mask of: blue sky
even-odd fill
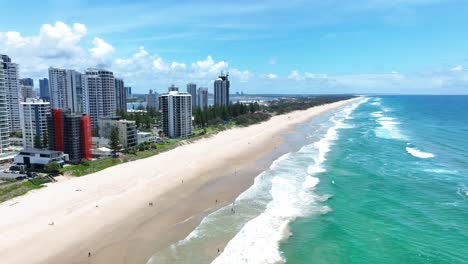
[[[149,89],[164,91],[172,82],[181,87],[191,80],[212,90],[212,81],[220,70],[230,70],[233,90],[251,93],[419,93],[468,94],[468,1],[456,0],[366,0],[344,1],[323,0],[255,1],[89,1],[0,1],[0,6],[9,11],[0,16],[0,52],[10,55],[21,67],[21,76],[35,78],[46,77],[48,66],[73,68],[83,71],[88,67],[104,67],[112,70],[137,92],[145,93]]]

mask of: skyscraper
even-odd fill
[[[230,82],[228,78],[229,74],[224,75],[223,71],[221,73],[217,80],[215,80],[214,85],[214,104],[217,106],[226,105],[230,105],[229,96]]]
[[[171,91],[170,93],[164,94],[160,96],[160,103],[163,115],[163,130],[166,136],[168,136],[172,138],[187,137],[192,135],[192,107],[191,98],[190,94],[186,93],[180,93],[176,91]]]
[[[127,104],[126,100],[127,96],[127,92],[124,85],[124,81],[122,79],[116,78],[115,79],[115,83],[116,103],[116,108],[117,110],[127,112]]]
[[[125,86],[126,93],[126,97],[128,98],[132,98],[132,88],[128,86],[126,88]]]
[[[19,109],[20,98],[19,93],[18,66],[17,64],[12,62],[9,56],[5,55],[0,55],[1,60],[0,61],[1,65],[3,68],[5,79],[5,84],[7,93],[6,96],[8,116],[8,123],[10,132],[16,132],[21,131],[21,126],[20,122]]]
[[[21,78],[23,79],[19,79],[19,83],[22,85],[25,85],[34,87],[34,82],[32,78]]]
[[[50,103],[39,100],[32,98],[27,98],[25,102],[21,102],[21,108],[20,106],[21,115],[21,124],[23,139],[23,144],[24,148],[41,147],[46,143],[44,139],[48,140],[47,139],[47,116],[50,115]],[[37,137],[40,142],[41,146],[35,146],[35,137]]]
[[[150,93],[146,96],[147,108],[149,110],[151,108],[155,110],[159,110],[159,97],[158,93],[152,91],[154,90],[150,89],[149,92]]]
[[[7,91],[5,79],[4,71],[3,67],[1,67],[0,68],[0,153],[1,153],[5,152],[8,147],[10,146],[9,137],[8,119],[7,100]],[[2,64],[0,64],[0,66],[2,66]]]
[[[83,77],[84,97],[88,99],[85,102],[85,113],[89,113],[91,117],[91,121],[93,129],[97,129],[99,125],[99,119],[102,117],[106,117],[115,116],[116,112],[115,79],[112,72],[110,71],[99,69],[88,69]]]
[[[85,99],[86,99],[83,94],[82,81],[82,74],[74,70],[60,69],[51,67],[49,68],[50,94],[50,100],[52,108],[57,109],[70,110],[73,112],[83,112],[83,107]]]
[[[179,88],[177,87],[173,84],[169,87],[168,88],[168,92],[175,91],[179,91]]]
[[[42,79],[39,79],[40,93],[40,98],[44,100],[42,101],[50,102],[49,84],[49,80],[46,78]]]
[[[196,100],[197,93],[196,84],[194,83],[191,83],[187,84],[187,93],[189,93],[191,95],[192,99],[192,109],[195,109],[197,106],[197,98]]]
[[[202,87],[198,89],[197,100],[197,106],[201,108],[202,109],[204,109],[208,107],[208,88],[204,88]]]

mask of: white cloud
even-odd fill
[[[465,70],[463,69],[465,68],[461,65],[459,65],[454,67],[450,70],[456,72],[461,71]]]
[[[92,56],[97,59],[101,60],[105,60],[110,58],[112,56],[115,51],[114,47],[100,38],[96,37],[95,37],[93,41],[93,43],[94,47],[89,50]]]
[[[269,79],[273,79],[271,80],[276,79],[279,77],[275,74],[271,73],[270,73],[265,76]]]
[[[297,70],[293,70],[288,77],[288,79],[299,81],[304,79],[299,73]]]

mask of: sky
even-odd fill
[[[280,1],[276,0],[194,1],[181,0],[177,1],[160,0],[156,1],[123,0],[117,1],[63,0],[42,1],[0,0],[0,53],[8,55],[20,65],[20,77],[31,77],[35,79],[47,77],[49,66],[84,71],[92,66],[112,70],[115,76],[124,79],[126,86],[133,86],[133,93],[147,93],[150,88],[163,93],[172,83],[184,90],[187,82],[194,82],[213,91],[213,82],[221,71],[230,72],[231,92],[297,94],[359,93],[398,94],[468,94],[468,1],[464,0],[296,0]]]

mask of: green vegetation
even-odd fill
[[[20,131],[16,131],[14,132],[10,132],[10,137],[22,138],[22,132]]]
[[[110,147],[112,150],[114,155],[120,150],[121,146],[120,144],[119,131],[118,127],[114,127],[116,126],[112,127],[109,138],[110,138],[110,144],[109,142]]]
[[[93,161],[83,162],[80,164],[76,165],[72,165],[66,166],[60,169],[61,174],[62,173],[69,173],[74,176],[82,176],[96,172],[121,163],[120,159],[114,158],[108,158],[104,159],[96,160]]]
[[[44,165],[44,171],[48,173],[49,174],[54,175],[58,175],[59,172],[61,167],[60,168],[60,164],[57,162],[52,161]]]
[[[51,181],[47,178],[36,178],[25,181],[8,180],[0,183],[0,203],[13,198],[24,194],[31,190],[38,189],[44,187],[44,184]]]
[[[149,108],[148,107],[147,112],[139,113],[140,112],[129,113],[121,110],[116,112],[116,114],[124,119],[135,121],[137,128],[141,131],[147,132],[151,132],[151,128],[152,129],[155,122],[160,123],[162,116],[160,112],[153,108]],[[139,110],[143,110],[145,109],[141,109]]]
[[[268,107],[263,108],[265,111],[276,114],[283,114],[298,110],[304,110],[313,107],[321,105],[335,102],[350,99],[354,97],[350,95],[328,95],[326,96],[321,96],[299,97],[284,98],[277,100],[271,101]]]
[[[249,119],[253,117],[251,114],[256,112],[260,110],[259,104],[255,102],[255,103],[248,105],[247,104],[235,103],[228,106],[210,106],[204,109],[197,108],[193,110],[194,121],[194,125],[199,128],[227,123],[230,119],[236,118],[240,116],[245,116],[241,119],[244,120]],[[249,123],[254,123],[256,119],[249,120]]]
[[[34,148],[42,148],[42,145],[40,137],[37,134],[34,138],[33,144]]]

